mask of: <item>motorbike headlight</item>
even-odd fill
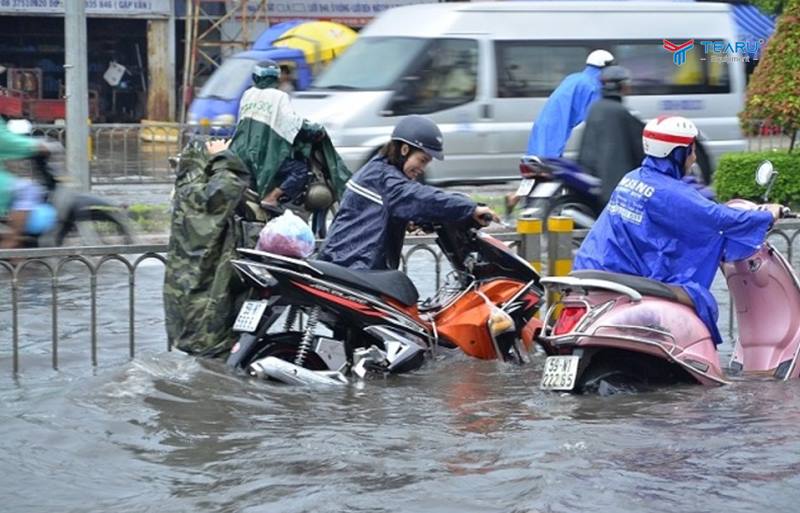
[[[234,125],[236,121],[236,117],[232,114],[221,114],[213,118],[212,123],[214,125]]]

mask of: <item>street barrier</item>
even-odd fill
[[[127,302],[128,356],[133,359],[136,354],[136,342],[138,326],[136,320],[136,272],[145,261],[165,262],[166,244],[26,249],[0,251],[0,313],[11,313],[11,340],[0,339],[0,360],[11,347],[11,368],[15,376],[20,370],[20,290],[24,280],[37,279],[48,287],[51,301],[51,365],[53,369],[59,369],[59,293],[62,282],[66,277],[65,266],[73,261],[83,265],[89,276],[89,313],[87,327],[92,366],[98,366],[98,321],[97,282],[98,274],[110,261],[122,264],[128,275],[123,277],[127,291],[117,299]],[[538,219],[523,220],[518,228],[518,233],[492,233],[495,237],[516,248],[520,255],[539,269],[546,269],[548,275],[561,275],[570,273],[574,253],[587,230],[571,230],[571,221],[563,218],[551,218],[548,224],[549,232],[546,237],[541,234],[542,221]],[[447,267],[447,261],[435,245],[435,236],[411,236],[406,238],[406,249],[402,257],[401,269],[405,272],[417,265],[416,255],[425,255],[433,259],[436,289],[440,286]],[[800,220],[781,220],[769,234],[771,241],[796,267],[794,246],[800,234]],[[735,319],[733,305],[729,303],[729,335],[732,340],[735,333]],[[45,270],[45,276],[30,277],[25,271],[36,268]],[[725,297],[718,297],[721,304],[729,300]],[[171,350],[164,335],[166,349]],[[164,330],[163,324],[154,328]]]

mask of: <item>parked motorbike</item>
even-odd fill
[[[30,159],[33,165],[33,178],[45,188],[46,192],[44,202],[55,210],[56,216],[46,229],[35,233],[26,234],[21,245],[29,247],[63,246],[68,237],[78,235],[81,245],[98,245],[107,243],[132,244],[134,240],[126,212],[122,208],[94,195],[79,192],[68,186],[63,173],[51,164],[48,156],[37,156]],[[19,133],[30,133],[30,123],[9,121],[9,129]],[[5,219],[0,219],[0,238],[5,231],[10,231]]]
[[[524,198],[524,208],[519,217],[547,219],[551,216],[564,216],[572,218],[576,229],[590,229],[605,206],[600,196],[602,183],[600,179],[590,174],[575,162],[561,158],[541,158],[534,156],[524,156],[520,162],[520,171],[522,178],[515,195]],[[691,184],[705,197],[713,200],[715,196],[713,190],[707,186],[703,180],[693,175],[688,175],[682,179]]]
[[[542,293],[537,272],[501,242],[483,232],[471,221],[461,223],[443,224],[432,227],[437,235],[437,243],[454,269],[434,296],[418,304],[418,292],[411,280],[401,271],[368,271],[352,270],[324,261],[295,259],[249,249],[239,249],[240,259],[232,261],[233,266],[254,291],[253,299],[243,304],[233,329],[241,333],[226,362],[230,367],[246,370],[250,375],[292,384],[343,383],[374,373],[383,375],[406,372],[418,368],[428,355],[440,349],[456,349],[476,358],[524,362],[542,322],[534,316],[541,304]]]
[[[598,271],[577,271],[566,277],[545,278],[541,280],[547,291],[561,293],[561,298],[546,314],[544,331],[538,340],[548,354],[541,383],[541,389],[578,392],[613,392],[621,390],[641,390],[654,386],[682,384],[725,385],[731,375],[756,375],[785,380],[800,377],[800,367],[797,363],[800,352],[800,280],[788,260],[768,241],[757,252],[745,260],[721,264],[736,311],[739,335],[727,373],[720,365],[719,356],[708,329],[695,312],[692,302],[683,289],[641,277]],[[766,161],[757,170],[757,183],[770,187],[775,177],[771,162]],[[731,200],[728,205],[735,208],[755,209],[758,205],[744,200]],[[785,209],[784,216],[797,217]]]

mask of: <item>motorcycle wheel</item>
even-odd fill
[[[56,246],[62,246],[67,238],[78,237],[80,245],[89,246],[120,244],[129,245],[134,244],[133,230],[125,213],[120,209],[115,207],[97,206],[82,210],[73,221],[65,223],[56,232],[54,242]]]
[[[265,336],[262,340],[263,346],[257,350],[247,365],[259,359],[271,356],[292,363],[294,363],[300,343],[303,337],[303,333],[299,332],[283,332],[285,333],[272,334]],[[321,357],[312,351],[309,351],[302,366],[307,369],[316,371],[329,370],[328,366],[324,362]]]

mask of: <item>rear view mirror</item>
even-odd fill
[[[766,160],[760,164],[756,171],[756,181],[760,186],[765,187],[769,184],[775,174],[774,167],[770,160]]]

